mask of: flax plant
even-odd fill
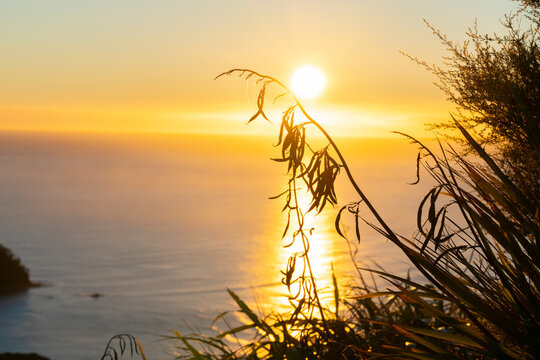
[[[538,241],[540,236],[538,203],[522,192],[527,183],[515,184],[520,174],[509,177],[492,158],[456,120],[455,125],[475,153],[478,163],[441,144],[439,156],[414,138],[404,135],[419,147],[417,162],[419,176],[421,166],[437,183],[420,203],[417,217],[418,231],[412,240],[394,232],[357,184],[345,160],[333,139],[308,113],[291,91],[275,78],[247,69],[234,69],[218,76],[235,75],[256,80],[260,87],[256,112],[248,122],[261,118],[270,121],[264,110],[268,86],[275,86],[284,92],[277,97],[289,97],[290,103],[282,115],[278,143],[281,148],[281,157],[273,160],[287,164],[288,187],[278,198],[283,198],[288,221],[282,236],[290,235],[292,243],[300,241],[304,250],[291,256],[284,272],[283,282],[290,291],[291,313],[257,316],[233,291],[229,292],[249,321],[244,325],[226,330],[215,337],[175,335],[187,352],[186,358],[204,359],[241,358],[295,359],[388,357],[398,359],[533,359],[540,357],[540,305],[539,282],[540,278]],[[309,260],[309,235],[312,230],[304,227],[304,215],[310,211],[321,212],[329,204],[338,204],[334,187],[335,179],[343,171],[360,199],[342,207],[336,219],[336,232],[346,238],[340,227],[344,213],[352,213],[355,224],[355,236],[359,239],[359,222],[364,221],[401,249],[427,281],[428,285],[380,270],[369,270],[386,278],[395,288],[388,291],[374,291],[366,285],[360,272],[361,294],[344,301],[348,308],[348,316],[343,318],[323,307]],[[233,347],[224,338],[249,330],[256,329],[258,334],[248,345]],[[313,127],[320,131],[328,143],[321,148],[315,150],[306,139],[306,127]],[[303,210],[297,200],[301,184],[312,194],[309,208]],[[365,207],[376,222],[368,222],[359,212]],[[336,310],[341,299],[336,285]],[[204,346],[202,351],[192,345],[194,341]],[[303,121],[297,121],[295,115],[302,115]],[[296,227],[291,228],[291,219]]]

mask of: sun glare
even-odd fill
[[[323,91],[326,85],[326,78],[322,71],[314,66],[307,65],[297,68],[291,76],[290,83],[292,92],[297,96],[304,99],[313,99],[320,95]]]

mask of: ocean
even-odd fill
[[[149,359],[173,359],[176,350],[174,341],[166,339],[175,329],[184,334],[199,331],[212,334],[211,322],[220,312],[236,309],[226,290],[230,288],[255,308],[278,311],[284,307],[286,292],[280,281],[289,253],[283,246],[289,239],[281,240],[285,218],[281,212],[282,200],[268,200],[286,188],[286,168],[269,159],[280,155],[273,138],[222,135],[20,133],[0,133],[0,243],[12,250],[30,270],[31,279],[44,285],[20,294],[0,297],[0,352],[37,352],[54,360],[100,359],[108,339],[116,334],[131,333],[139,339]],[[360,186],[391,225],[407,237],[415,231],[416,207],[429,185],[429,181],[416,186],[406,185],[416,178],[416,147],[397,137],[388,139],[337,138]],[[312,261],[320,289],[330,297],[330,267],[334,265],[341,285],[354,283],[353,265],[346,241],[333,230],[337,206],[313,218]],[[404,275],[410,266],[398,249],[363,225],[361,242],[351,241],[356,260],[364,266],[382,265],[386,269]],[[358,200],[342,174],[337,186],[340,205]]]

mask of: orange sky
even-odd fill
[[[444,119],[451,107],[434,85],[433,76],[398,53],[402,50],[431,62],[439,62],[444,52],[442,47],[421,21],[426,18],[455,40],[462,40],[466,29],[477,17],[482,32],[500,30],[499,19],[517,5],[510,0],[440,1],[430,0],[334,1],[180,0],[138,1],[3,0],[0,4],[0,130],[69,131],[145,131],[197,133],[241,133],[260,130],[264,123],[251,128],[244,127],[256,100],[253,86],[237,79],[211,80],[218,73],[234,67],[247,67],[274,76],[287,83],[294,69],[305,64],[317,65],[326,73],[328,85],[324,95],[305,104],[334,133],[380,136],[392,129],[416,133],[421,132],[424,123]]]

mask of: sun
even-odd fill
[[[304,99],[314,99],[322,93],[326,86],[326,78],[323,72],[318,68],[310,65],[306,65],[296,69],[292,75],[290,81],[291,89],[295,96]]]

